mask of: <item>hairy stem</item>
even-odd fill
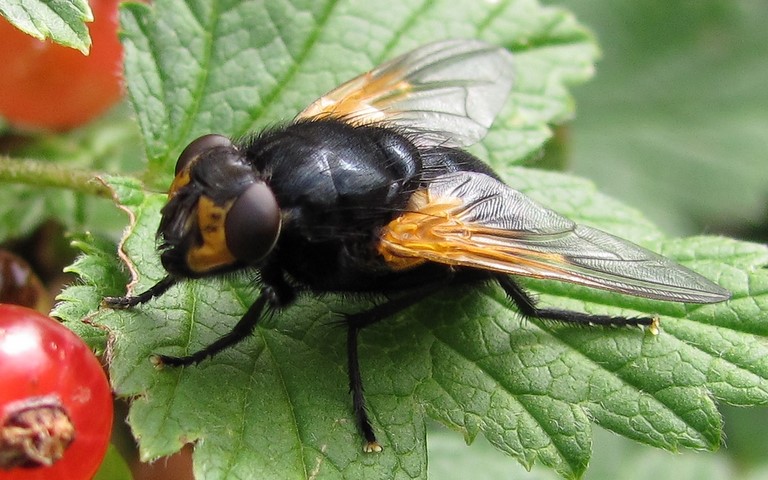
[[[107,198],[113,198],[110,190],[97,179],[100,173],[63,167],[42,161],[23,159],[14,159],[0,155],[0,183],[13,183],[44,187],[62,188],[80,193]]]

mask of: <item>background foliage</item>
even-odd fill
[[[677,257],[763,306],[766,300],[765,273],[746,274],[766,259],[761,247],[702,238],[670,242],[661,233],[735,232],[759,239],[765,215],[766,117],[766,6],[760,1],[659,2],[565,1],[599,36],[604,55],[594,82],[576,90],[579,114],[540,157],[539,148],[549,135],[546,123],[561,123],[574,113],[565,87],[590,76],[597,51],[588,32],[561,10],[542,10],[534,1],[393,3],[384,11],[371,12],[368,2],[178,2],[157,0],[155,14],[141,6],[130,6],[124,18],[128,83],[134,114],[120,112],[80,132],[39,142],[25,150],[25,155],[122,174],[107,179],[136,218],[126,242],[145,288],[161,275],[152,240],[162,196],[178,151],[195,135],[215,131],[237,135],[287,118],[326,89],[411,46],[445,36],[478,37],[507,46],[517,53],[521,74],[511,102],[485,142],[473,150],[497,166],[516,188],[581,222],[596,225]],[[64,292],[57,312],[94,344],[104,346],[105,332],[78,323],[83,316],[111,329],[112,379],[119,393],[136,398],[130,420],[146,459],[167,453],[198,437],[197,471],[245,476],[269,466],[276,478],[290,472],[309,477],[316,471],[350,474],[363,471],[417,478],[425,474],[422,409],[473,439],[480,432],[524,463],[543,462],[566,476],[579,476],[590,462],[586,477],[651,478],[671,469],[684,478],[724,478],[764,474],[765,439],[750,437],[750,426],[764,422],[764,410],[725,411],[730,447],[716,454],[671,456],[599,430],[592,441],[592,418],[611,429],[655,446],[713,448],[720,437],[720,420],[711,397],[695,388],[704,377],[715,397],[734,403],[764,402],[765,377],[759,355],[712,366],[727,342],[733,350],[764,350],[766,313],[747,309],[747,302],[697,312],[568,287],[529,282],[543,301],[593,311],[647,312],[663,309],[665,338],[655,346],[637,332],[566,331],[517,321],[494,289],[475,292],[452,304],[453,296],[437,298],[364,338],[364,365],[377,421],[395,438],[412,440],[390,446],[380,459],[358,458],[356,434],[350,422],[340,333],[325,325],[334,313],[351,307],[337,300],[303,301],[290,314],[266,323],[253,341],[198,368],[157,374],[145,360],[152,352],[194,348],[227,330],[253,297],[250,281],[192,284],[133,314],[95,312],[101,295],[121,293],[126,282],[111,242],[123,222],[106,203],[78,194],[21,185],[4,192],[0,230],[7,238],[28,233],[47,211],[76,231],[95,230],[99,235],[80,237],[77,244],[87,253],[73,267],[84,282]],[[517,466],[480,436],[471,448],[463,448],[460,436],[429,423],[429,469],[435,479],[511,475]],[[559,393],[556,387],[516,384],[563,377],[568,385],[629,379],[613,365],[636,367],[631,386],[661,402],[639,415],[656,426],[649,431],[622,424],[621,410],[644,396],[627,388],[626,396],[597,408],[588,393]],[[593,186],[574,177],[510,167],[511,163],[542,167],[564,161],[604,190],[638,208],[663,227],[660,231],[639,212],[595,192]],[[662,370],[692,367],[669,385],[681,388],[668,403],[657,395]],[[698,409],[681,429],[656,436],[666,414]],[[488,352],[472,351],[478,338],[498,339],[498,365],[482,364]],[[511,430],[495,425],[511,413],[529,415],[534,423]],[[513,404],[533,388],[543,388],[542,403],[527,403],[527,412],[517,412]],[[129,117],[137,119],[148,163],[137,166],[137,136]],[[422,322],[437,309],[453,310],[446,325]],[[493,378],[488,387],[474,382],[507,375],[510,365],[522,365],[520,379]],[[494,412],[478,394],[508,396]],[[682,348],[693,355],[684,362],[662,355]],[[537,467],[528,477],[555,477],[554,472]],[[441,391],[447,381],[474,388]],[[687,314],[702,323],[672,320]],[[643,365],[651,350],[661,356]],[[288,427],[297,430],[292,437],[280,436]],[[548,415],[563,424],[546,425]],[[751,394],[744,382],[758,385]],[[684,397],[699,403],[683,406]]]

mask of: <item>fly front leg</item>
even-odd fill
[[[157,365],[183,366],[197,363],[223,350],[236,344],[251,335],[266,307],[281,307],[292,301],[296,295],[283,281],[277,283],[275,287],[268,285],[262,288],[260,295],[231,331],[211,344],[200,350],[189,355],[178,357],[158,354],[152,357],[152,361]],[[116,309],[128,309],[162,295],[179,280],[169,275],[146,291],[135,296],[113,297],[105,297],[102,302],[106,307]]]
[[[102,304],[108,308],[117,309],[127,309],[146,302],[154,298],[162,295],[179,280],[169,274],[156,284],[146,291],[134,296],[112,297],[106,297],[102,300]]]
[[[262,315],[266,305],[275,306],[274,294],[269,287],[265,287],[257,299],[252,305],[231,331],[211,344],[198,351],[188,355],[178,357],[159,354],[154,355],[152,359],[156,365],[185,366],[198,363],[210,356],[211,357],[225,349],[233,346],[251,335]]]
[[[251,335],[267,308],[281,308],[290,304],[295,300],[296,294],[295,290],[287,284],[279,272],[270,272],[264,271],[262,276],[265,283],[258,297],[230,332],[204,348],[189,355],[179,357],[164,355],[157,355],[153,356],[153,362],[159,365],[184,366],[198,363],[207,358],[235,345]]]

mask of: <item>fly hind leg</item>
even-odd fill
[[[584,325],[617,326],[642,326],[649,327],[654,334],[657,330],[658,319],[651,317],[630,317],[599,315],[559,309],[539,308],[533,298],[509,276],[500,275],[495,278],[509,297],[516,305],[523,316],[530,318],[535,318]]]

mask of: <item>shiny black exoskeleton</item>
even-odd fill
[[[280,238],[264,267],[279,269],[301,285],[318,292],[374,292],[405,290],[426,280],[423,276],[446,276],[433,271],[447,271],[447,266],[430,267],[428,272],[395,273],[377,254],[378,231],[403,210],[414,192],[434,175],[457,169],[488,171],[488,167],[461,150],[434,147],[421,151],[405,136],[392,129],[372,126],[355,127],[346,122],[327,120],[293,124],[285,128],[269,131],[249,141],[243,149],[244,156],[271,188],[281,209],[283,222]]]
[[[421,181],[422,163],[418,150],[409,140],[390,129],[375,127],[355,127],[339,121],[295,123],[283,129],[270,131],[254,139],[244,149],[243,154],[274,192],[283,216],[282,232],[274,251],[266,265],[277,265],[294,280],[316,291],[364,291],[382,287],[382,277],[391,276],[391,270],[377,258],[376,248],[377,232],[405,207],[411,194],[417,189]]]

